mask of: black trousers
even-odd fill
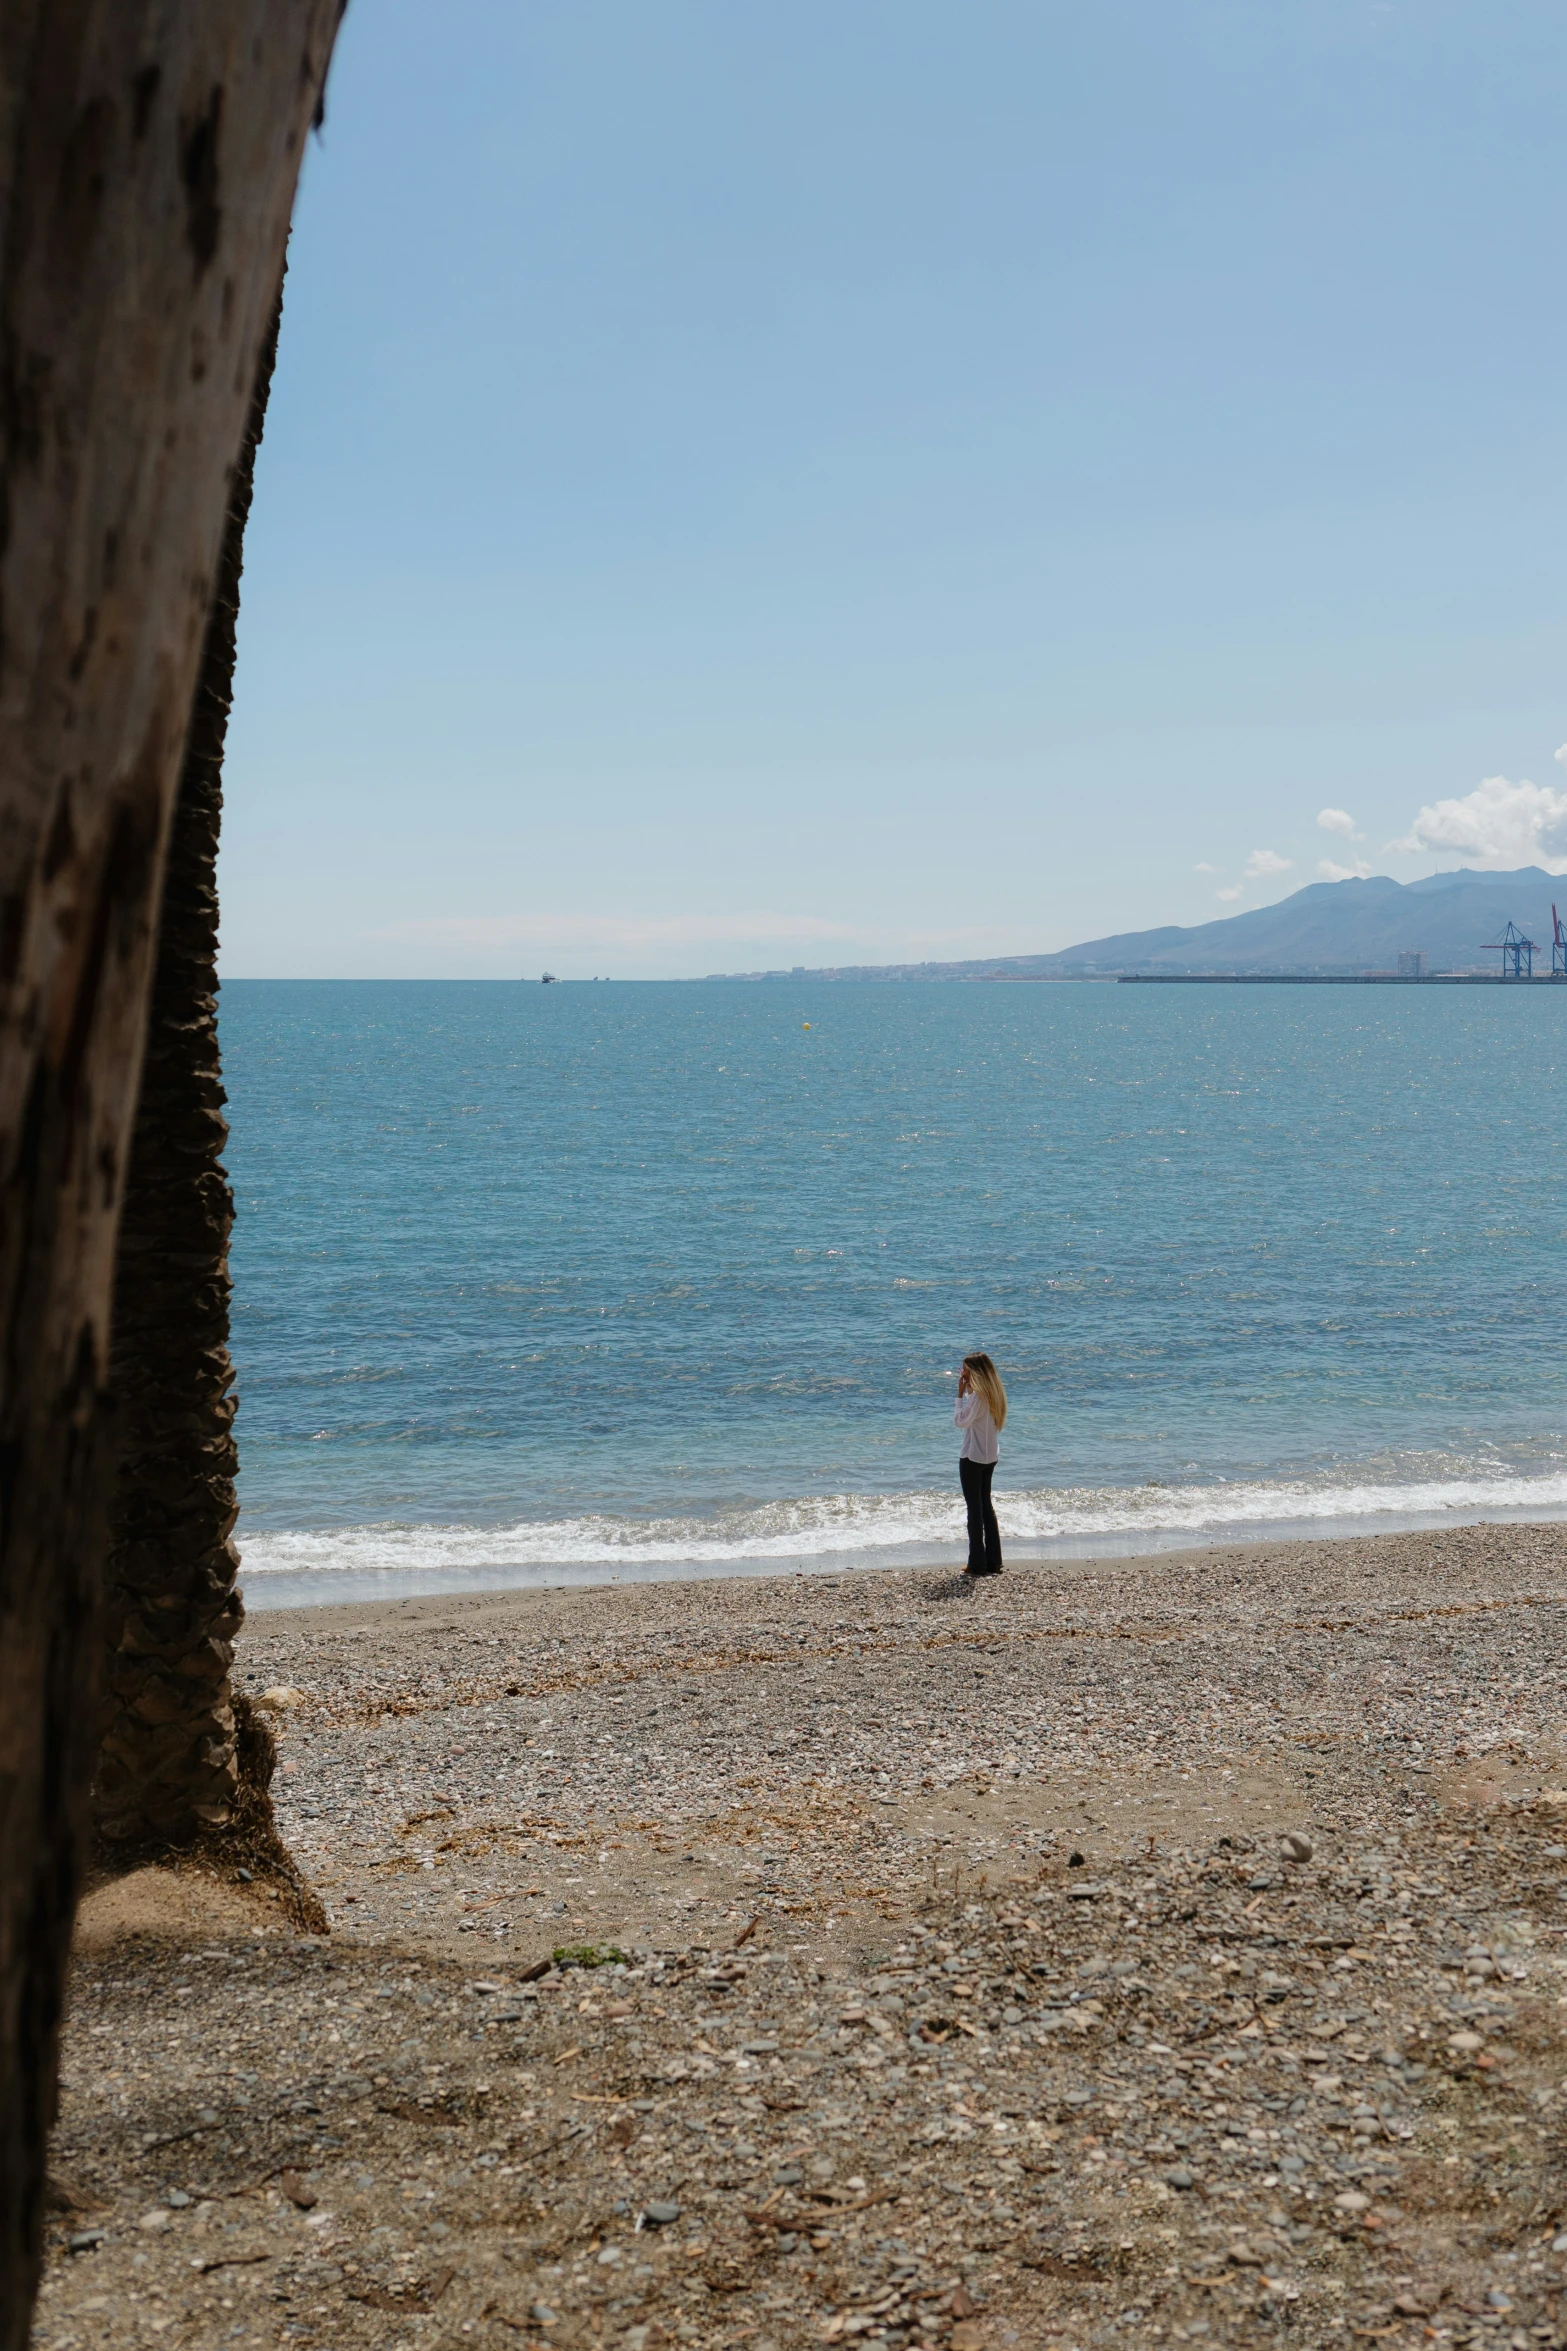
[[[960,1480],[967,1511],[969,1552],[968,1571],[978,1573],[999,1573],[1002,1569],[1001,1545],[998,1524],[991,1499],[991,1489],[995,1466],[959,1457]]]

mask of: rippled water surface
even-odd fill
[[[1102,985],[590,985],[229,982],[222,1013],[239,1215],[234,1255],[245,1565],[250,1599],[768,1565],[950,1557],[959,1532],[950,1405],[960,1353],[984,1345],[1002,1364],[1012,1402],[997,1492],[1013,1550],[1149,1547],[1214,1529],[1383,1524],[1567,1508],[1567,1166],[1560,1095],[1567,989],[1133,989]]]

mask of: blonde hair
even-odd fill
[[[970,1373],[973,1387],[984,1403],[997,1430],[1004,1428],[1007,1412],[1006,1393],[996,1366],[987,1353],[970,1354],[963,1359],[964,1369]]]

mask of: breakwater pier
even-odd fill
[[[1520,974],[1487,972],[1410,974],[1376,973],[1309,974],[1277,972],[1233,973],[1170,972],[1117,974],[1118,985],[1262,985],[1440,987],[1457,985],[1517,988],[1559,988],[1567,983],[1567,974]]]

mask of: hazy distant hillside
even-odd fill
[[[1025,976],[1145,970],[1343,972],[1393,969],[1400,950],[1423,949],[1433,970],[1497,969],[1499,958],[1484,951],[1511,919],[1536,942],[1548,970],[1552,900],[1567,907],[1567,880],[1532,867],[1504,874],[1461,870],[1402,885],[1386,877],[1308,885],[1276,905],[1188,928],[1172,926],[1096,939],[1050,954],[961,962],[725,975],[746,978],[945,978],[999,974]]]
[[[1494,969],[1500,960],[1483,952],[1511,919],[1548,952],[1553,897],[1567,905],[1567,880],[1554,879],[1537,867],[1503,874],[1460,870],[1401,885],[1386,877],[1309,885],[1273,906],[1188,929],[1168,928],[1086,942],[1039,961],[1041,968],[1096,965],[1118,969],[1247,969],[1338,970],[1391,969],[1400,949],[1424,949],[1434,969]]]

